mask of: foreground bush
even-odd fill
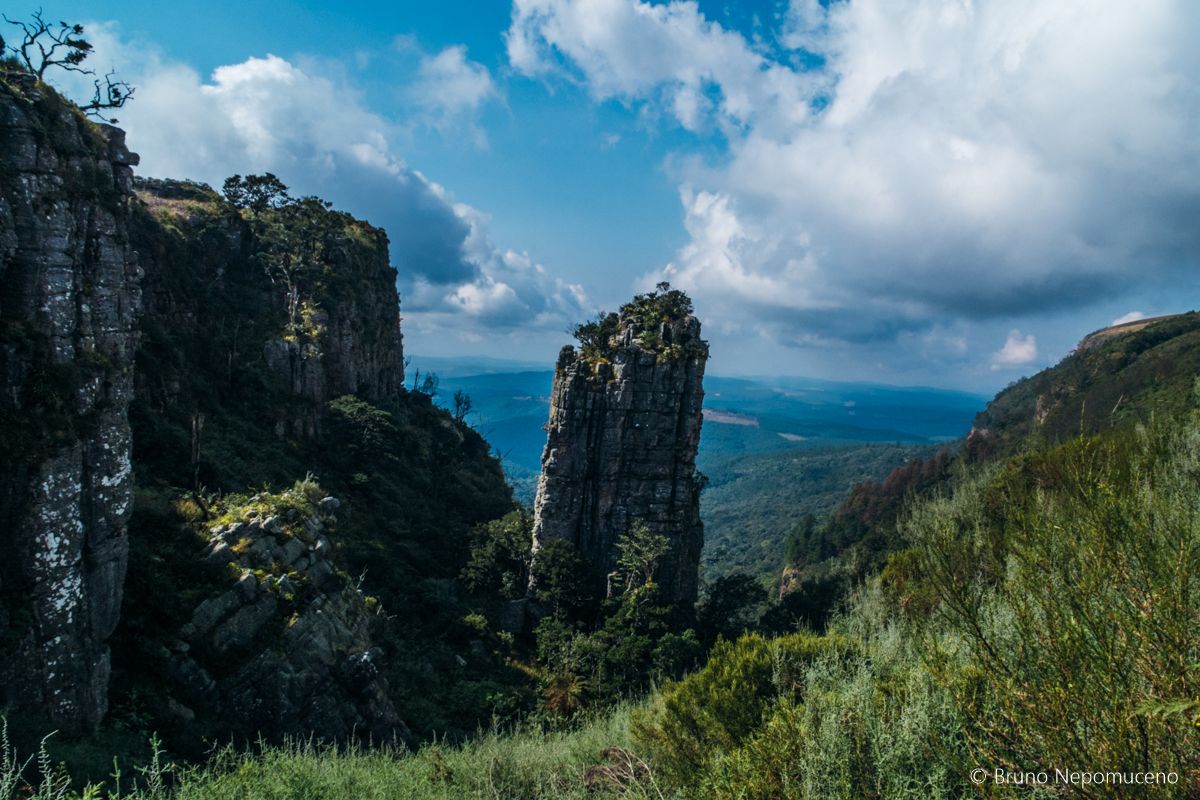
[[[1088,438],[1026,456],[991,477],[964,485],[952,496],[917,508],[908,529],[920,548],[925,579],[941,600],[934,623],[954,634],[929,662],[970,722],[966,729],[977,762],[1026,770],[1078,769],[1176,772],[1181,783],[1158,791],[1160,796],[1200,791],[1200,779],[1193,771],[1200,762],[1200,498],[1200,427],[1193,422],[1175,426],[1160,424],[1104,439]],[[1110,793],[1131,795],[1135,786]]]
[[[792,701],[803,695],[807,669],[820,658],[837,659],[850,650],[850,643],[842,637],[800,633],[769,640],[757,634],[741,637],[735,644],[720,640],[714,647],[704,668],[680,681],[667,684],[646,709],[634,713],[634,728],[639,742],[653,753],[666,775],[685,785],[716,758],[737,748],[762,726],[765,712],[776,703]]]
[[[654,755],[657,769],[688,797],[787,800],[791,798],[956,798],[969,790],[959,763],[965,756],[961,733],[962,721],[949,694],[937,687],[924,669],[917,648],[918,637],[892,619],[890,608],[877,587],[858,596],[851,612],[835,621],[835,630],[824,636],[795,634],[768,641],[756,635],[717,645],[705,669],[663,689],[646,710],[634,712],[635,739]]]
[[[799,798],[948,798],[970,796],[962,718],[949,693],[935,683],[923,662],[926,637],[918,627],[900,617],[875,580],[857,593],[848,612],[834,620],[834,634],[855,644],[844,657],[816,659],[804,673],[804,692],[776,703],[759,731],[740,747],[711,764],[697,793],[707,797],[784,800]]]
[[[1200,797],[1200,515],[1200,423],[1184,420],[1035,450],[1002,465],[959,477],[951,491],[913,507],[904,528],[913,548],[896,555],[883,576],[857,591],[847,612],[834,620],[828,637],[798,636],[769,641],[754,635],[716,647],[705,669],[663,689],[647,711],[634,717],[636,738],[656,757],[660,771],[689,797],[787,800],[801,798],[1016,796],[1031,789],[970,784],[971,769],[1047,772],[1066,770],[1175,773],[1175,783],[1166,786],[1060,785],[1043,793],[1081,797]],[[799,667],[780,682],[779,656],[789,641],[803,644]]]

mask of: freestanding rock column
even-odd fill
[[[688,297],[661,284],[658,292],[640,296],[616,313],[588,325],[580,351],[569,345],[561,351],[556,365],[548,432],[535,504],[533,543],[535,552],[551,539],[566,539],[575,544],[588,564],[593,591],[603,597],[608,574],[616,568],[616,541],[636,523],[667,536],[671,548],[660,564],[655,579],[672,602],[689,603],[695,601],[703,536],[695,462],[702,421],[703,377],[708,351]]]

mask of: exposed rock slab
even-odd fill
[[[329,540],[336,500],[323,498],[310,514],[284,519],[252,513],[243,520],[215,526],[201,558],[226,560],[227,579],[200,602],[163,654],[174,685],[172,700],[181,711],[217,728],[277,739],[289,735],[316,735],[331,740],[344,740],[356,734],[377,740],[407,739],[408,733],[388,695],[388,687],[378,668],[384,655],[371,636],[380,619],[370,603],[345,575],[333,568]]]

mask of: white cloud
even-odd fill
[[[520,72],[534,77],[568,74],[572,67],[596,98],[660,99],[686,129],[699,130],[711,120],[731,129],[746,124],[784,126],[799,123],[808,117],[806,93],[812,91],[813,79],[763,59],[741,36],[705,19],[694,2],[675,2],[657,5],[626,0],[515,0],[512,23],[506,35],[509,62]]]
[[[500,250],[491,243],[487,229],[488,215],[463,204],[457,204],[454,209],[470,228],[462,248],[467,258],[482,268],[478,279],[444,295],[442,304],[430,304],[430,311],[449,309],[460,310],[486,324],[490,329],[514,331],[523,328],[561,331],[587,314],[588,302],[582,285],[568,283],[553,275],[526,252],[510,249]]]
[[[1115,326],[1137,321],[1144,319],[1146,316],[1142,311],[1131,311],[1113,320],[1111,325]]]
[[[960,325],[1009,326],[1015,319],[1084,307],[1137,287],[1167,287],[1194,280],[1200,259],[1200,110],[1200,53],[1188,34],[1200,21],[1200,6],[1169,0],[1115,6],[1096,0],[1045,3],[1040,0],[792,2],[782,34],[783,45],[821,56],[812,70],[795,67],[800,52],[766,55],[737,33],[706,20],[695,3],[628,0],[516,0],[507,40],[510,63],[524,75],[580,81],[598,101],[613,99],[664,115],[693,131],[718,131],[728,146],[721,158],[673,158],[689,240],[665,271],[718,320],[748,319],[776,342],[807,346],[840,342],[901,345],[914,332],[955,329],[954,341],[965,341]]]
[[[465,125],[469,127],[478,144],[486,145],[486,138],[482,130],[473,123],[473,115],[486,103],[500,96],[488,68],[468,59],[465,46],[458,45],[448,47],[434,55],[423,55],[420,60],[416,80],[408,89],[408,97],[422,109],[428,123],[443,130]]]
[[[1034,362],[1038,356],[1036,339],[1033,333],[1023,337],[1019,330],[1013,329],[1009,334],[1003,346],[992,355],[991,366],[993,370],[1016,367],[1026,366]]]
[[[123,42],[115,25],[87,25],[98,63],[111,63],[139,89],[120,117],[131,148],[142,157],[139,174],[200,180],[218,187],[231,174],[274,172],[297,193],[315,193],[389,231],[392,262],[397,266],[406,322],[432,336],[451,329],[455,335],[525,325],[563,330],[585,302],[581,288],[564,284],[523,254],[497,248],[486,235],[484,215],[467,205],[455,202],[448,191],[405,163],[391,144],[400,125],[367,109],[354,86],[303,66],[273,55],[218,67],[206,81],[191,67],[164,59],[153,47]],[[466,113],[493,94],[487,71],[467,60],[463,48],[451,47],[421,63],[420,75],[431,103],[446,114]]]

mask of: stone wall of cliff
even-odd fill
[[[660,307],[667,297],[645,296],[622,309],[611,336],[594,351],[564,347],[556,365],[547,438],[535,503],[534,551],[553,538],[573,542],[589,566],[592,590],[601,597],[607,590],[608,575],[616,568],[616,542],[637,523],[667,536],[671,546],[655,577],[669,600],[688,604],[696,599],[703,529],[699,514],[699,487],[695,465],[702,421],[703,379],[708,347],[700,338],[700,323],[689,311],[673,313]]]
[[[445,674],[484,678],[497,668],[492,658],[462,659],[461,605],[437,601],[462,571],[471,527],[509,512],[513,502],[498,462],[481,436],[420,393],[405,391],[398,295],[385,232],[310,197],[258,211],[235,207],[202,183],[134,179],[122,131],[90,122],[52,90],[15,69],[0,72],[0,707],[20,711],[25,727],[88,733],[106,717],[140,720],[200,754],[206,737],[303,734],[335,739],[366,731],[379,737],[448,730],[447,720],[470,732],[484,713],[476,706],[448,717],[441,711],[457,686]],[[343,502],[335,532],[328,509],[301,509],[297,518],[224,520],[232,496],[280,496],[262,488],[312,484],[311,475]],[[306,237],[302,269],[284,279],[276,267],[297,237]]]
[[[341,395],[355,395],[375,404],[395,403],[403,391],[404,363],[395,269],[390,265],[386,232],[331,209],[319,213],[316,222],[326,234],[324,263],[297,286],[304,318],[296,325],[289,318],[284,288],[266,267],[272,246],[267,231],[278,221],[234,210],[207,186],[183,181],[138,179],[134,185],[143,204],[134,224],[134,240],[145,267],[144,346],[138,376],[138,395],[147,405],[180,413],[204,415],[244,398],[246,406],[261,407],[265,395],[273,400],[269,428],[278,436],[313,437],[319,429],[325,403]]]
[[[0,85],[0,442],[0,627],[4,639],[0,657],[0,703],[46,713],[57,726],[73,730],[93,728],[106,713],[110,658],[107,641],[118,621],[127,556],[126,528],[132,499],[128,406],[133,388],[133,367],[140,300],[138,263],[130,244],[128,223],[134,155],[126,149],[122,131],[93,124],[48,89],[11,74]]]

